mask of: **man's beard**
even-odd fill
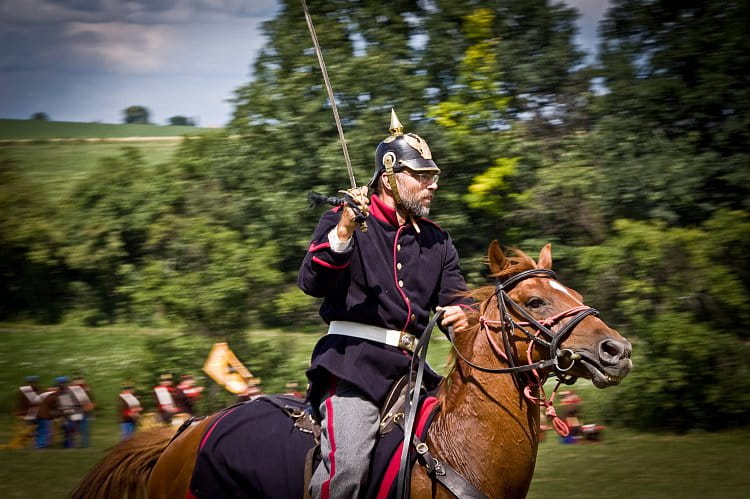
[[[430,207],[422,205],[420,196],[421,192],[415,193],[411,191],[405,190],[404,194],[401,197],[401,203],[403,208],[406,213],[414,218],[424,218],[428,216],[430,211]]]

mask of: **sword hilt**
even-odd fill
[[[359,224],[361,232],[367,232],[366,214],[364,215],[357,204],[352,200],[350,196],[327,196],[323,194],[312,191],[308,193],[308,198],[309,208],[326,204],[333,206],[342,206],[345,204],[353,210],[355,214],[355,221]]]

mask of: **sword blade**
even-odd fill
[[[314,26],[305,0],[300,0],[316,54],[323,77],[326,89],[332,109],[340,140],[343,152],[351,187],[353,188],[357,187],[349,155],[346,141],[340,118],[338,112],[336,102],[328,74],[322,51],[319,44]]]

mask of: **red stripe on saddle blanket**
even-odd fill
[[[387,499],[394,482],[398,474],[400,466],[400,459],[403,446],[403,442],[401,442],[396,449],[390,461],[382,480],[380,488],[377,495],[377,499]],[[416,418],[415,433],[421,439],[425,438],[426,429],[428,423],[431,419],[432,414],[439,404],[438,399],[434,397],[427,397],[423,403]]]
[[[199,446],[199,450],[203,449],[206,442],[220,421],[237,409],[241,405],[237,405],[227,410],[219,417],[214,421],[204,435],[201,441]]]

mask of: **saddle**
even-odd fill
[[[411,379],[405,375],[393,385],[380,410],[380,426],[378,434],[379,439],[373,458],[372,477],[384,476],[382,481],[374,480],[378,485],[378,491],[370,490],[373,486],[368,487],[367,497],[374,497],[373,491],[380,497],[388,496],[399,466],[398,458],[401,450],[399,442],[403,437],[404,410],[410,386],[414,385],[416,374],[412,372]],[[263,398],[280,409],[292,419],[297,430],[314,435],[315,444],[306,454],[304,480],[305,499],[309,498],[309,485],[312,475],[321,460],[320,449],[320,423],[313,418],[309,406],[302,408],[298,405],[301,399],[291,400],[289,396],[279,395],[264,396]],[[428,427],[439,408],[438,400],[428,394],[422,393],[420,406],[425,413],[422,418],[423,422],[417,430],[417,438],[424,438]],[[391,438],[386,438],[397,426],[400,430]],[[411,461],[417,461],[415,456]]]

